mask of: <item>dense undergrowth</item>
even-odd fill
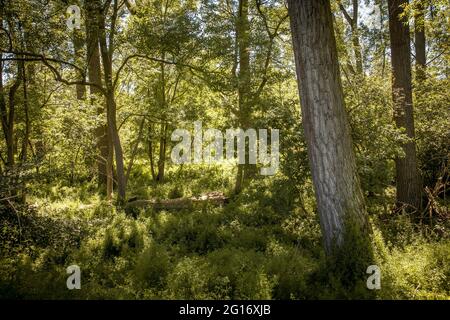
[[[70,187],[57,184],[42,186],[29,196],[29,205],[15,208],[16,212],[2,208],[0,268],[0,296],[4,298],[151,299],[305,299],[330,298],[450,299],[450,242],[447,221],[429,221],[421,225],[407,216],[382,211],[385,206],[391,206],[391,198],[369,202],[376,264],[381,268],[381,290],[371,291],[364,287],[348,292],[329,270],[321,244],[320,227],[314,211],[314,203],[306,187],[301,198],[297,189],[291,189],[287,180],[280,175],[270,179],[257,179],[240,194],[223,207],[200,205],[188,210],[165,210],[141,209],[133,215],[104,201],[92,191],[95,187],[89,183]],[[196,194],[201,190],[218,190],[226,193],[231,190],[231,181],[217,168],[194,168],[169,172],[167,180],[164,184],[139,187],[139,178],[133,188],[135,196],[141,198],[171,198]],[[67,290],[66,285],[66,268],[73,263],[81,267],[81,290]],[[365,285],[365,270],[345,270],[350,273],[357,272]]]

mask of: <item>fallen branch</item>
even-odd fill
[[[127,203],[126,208],[147,207],[152,207],[155,209],[181,209],[190,208],[197,204],[209,204],[217,206],[222,206],[227,203],[229,199],[221,192],[208,192],[210,193],[203,194],[197,197],[193,196],[193,197],[184,198],[166,199],[158,200],[160,199],[146,200],[135,200]]]

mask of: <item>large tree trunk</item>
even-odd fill
[[[418,81],[425,79],[426,75],[426,45],[425,24],[424,26],[425,20],[425,7],[422,1],[419,1],[417,4],[414,26],[415,32],[415,45],[416,67],[416,76]]]
[[[361,239],[367,240],[370,229],[358,176],[347,114],[345,109],[337,55],[336,43],[333,30],[332,17],[329,0],[289,0],[288,4],[292,33],[297,74],[299,85],[304,132],[308,147],[309,159],[326,253],[331,257],[347,244],[357,239],[353,244],[357,246],[355,254],[367,254],[367,247],[359,244],[368,241],[357,241]]]
[[[400,206],[407,206],[407,210],[417,210],[421,204],[421,183],[417,167],[416,146],[414,139],[415,137],[412,96],[411,59],[409,28],[406,17],[400,17],[403,11],[403,6],[409,1],[405,0],[388,0],[389,14],[389,24],[391,48],[392,78],[392,92],[394,107],[394,119],[398,128],[405,129],[407,135],[412,141],[406,143],[402,146],[405,156],[396,158],[396,169],[397,201]]]
[[[239,59],[238,90],[238,124],[242,129],[247,130],[250,124],[250,107],[249,103],[250,97],[250,50],[249,35],[250,29],[248,13],[249,15],[249,4],[248,0],[240,0],[239,2],[237,26],[236,31]],[[248,165],[244,164],[238,164],[238,168],[235,186],[235,193],[239,193],[243,186],[246,175],[245,172],[248,168]],[[247,155],[248,148],[246,148],[246,159]]]

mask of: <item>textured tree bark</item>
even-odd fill
[[[301,100],[302,118],[308,149],[309,159],[326,253],[331,255],[344,245],[351,227],[354,236],[360,238],[367,239],[370,231],[362,193],[357,173],[355,159],[347,114],[345,109],[337,55],[336,43],[333,30],[332,17],[329,0],[305,0],[301,1],[289,0],[288,3],[299,89]]]
[[[416,75],[418,81],[422,80],[426,78],[426,38],[424,22],[425,22],[425,8],[423,2],[419,1],[417,5],[414,25],[415,33],[415,45],[416,67]]]
[[[405,156],[396,158],[396,170],[397,202],[399,206],[406,206],[407,210],[412,211],[417,210],[421,205],[421,183],[417,167],[416,145],[414,140],[415,136],[412,94],[411,63],[411,55],[409,29],[406,18],[399,16],[403,11],[403,6],[409,1],[405,0],[388,0],[389,14],[389,24],[391,48],[392,78],[392,92],[394,107],[394,119],[398,128],[405,129],[407,135],[412,141],[402,145]]]

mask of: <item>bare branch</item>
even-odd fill
[[[345,8],[342,4],[341,1],[338,1],[339,7],[345,18],[351,27],[352,26],[353,26],[354,21]]]
[[[14,54],[16,57],[11,57],[3,58],[4,61],[39,61],[43,63],[54,75],[56,80],[67,85],[86,85],[93,86],[97,88],[105,95],[105,89],[101,86],[95,83],[83,80],[79,81],[71,81],[63,78],[61,74],[50,62],[58,63],[62,65],[66,65],[71,67],[77,70],[80,74],[81,78],[85,79],[85,71],[78,66],[72,63],[62,60],[54,58],[46,57],[45,55],[41,54],[11,50],[6,50],[0,49],[0,52],[5,53]]]
[[[156,58],[141,54],[133,54],[131,55],[126,57],[117,71],[116,74],[113,84],[114,89],[117,85],[118,80],[121,72],[129,60],[136,58],[140,58],[156,62],[174,65],[178,64],[174,61],[170,61],[162,59]]]

